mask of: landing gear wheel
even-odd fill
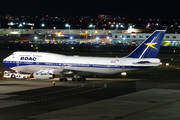
[[[86,81],[86,78],[84,77],[81,78],[82,81]]]
[[[76,81],[76,80],[73,76],[72,81]]]
[[[11,78],[15,78],[15,75],[11,75]]]
[[[59,81],[67,81],[67,78],[60,78]]]
[[[67,81],[67,78],[63,78],[63,81]]]

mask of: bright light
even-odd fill
[[[106,38],[109,39],[109,37]]]
[[[58,37],[63,36],[65,35],[57,34]]]
[[[27,25],[34,26],[34,23],[27,23]]]
[[[23,26],[24,25],[27,23],[23,22]]]
[[[136,32],[132,29],[134,28],[128,28],[128,33]]]
[[[96,37],[96,40],[99,40],[99,37]]]
[[[56,29],[56,27],[53,27],[53,29]]]
[[[18,34],[18,32],[11,32],[11,34]]]
[[[39,38],[37,36],[33,38],[36,40]]]
[[[41,27],[45,27],[45,26],[44,22],[42,25],[41,23]]]
[[[19,24],[19,27],[22,27],[22,24]]]
[[[71,35],[70,39],[72,40],[73,38]]]
[[[69,24],[65,24],[65,27],[69,27],[70,25]]]
[[[111,27],[114,27],[114,25],[111,25]]]
[[[169,66],[169,63],[166,63],[166,66]]]
[[[88,26],[91,28],[94,26],[91,24]]]
[[[158,63],[161,65],[162,65],[162,62]]]
[[[74,49],[74,47],[71,47],[71,49]]]
[[[123,38],[124,41],[126,38]]]
[[[15,24],[13,22],[9,22],[11,23],[9,23],[7,24],[11,26]]]
[[[119,25],[116,25],[117,28]]]
[[[126,76],[128,74],[126,72],[122,72],[121,74],[122,76]]]
[[[122,28],[125,26],[121,25],[119,26]]]

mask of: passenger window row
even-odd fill
[[[130,35],[124,36],[125,35],[120,35],[119,38],[130,38]],[[137,36],[133,35],[135,36],[132,36],[132,38],[143,38],[145,37],[141,35]],[[173,39],[174,39],[178,38],[176,36],[172,36]],[[165,38],[170,38],[171,36],[165,36]],[[117,34],[116,36],[115,34],[115,38],[118,38]],[[147,38],[150,36],[145,36]]]

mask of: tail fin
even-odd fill
[[[156,58],[157,55],[163,39],[166,30],[157,30],[155,31],[143,42],[132,52],[126,57],[130,58]]]

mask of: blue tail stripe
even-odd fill
[[[152,36],[150,36],[140,45],[132,52],[126,57],[130,58],[156,58],[157,55],[159,51],[163,38],[165,34],[165,30],[157,30],[150,35]]]

